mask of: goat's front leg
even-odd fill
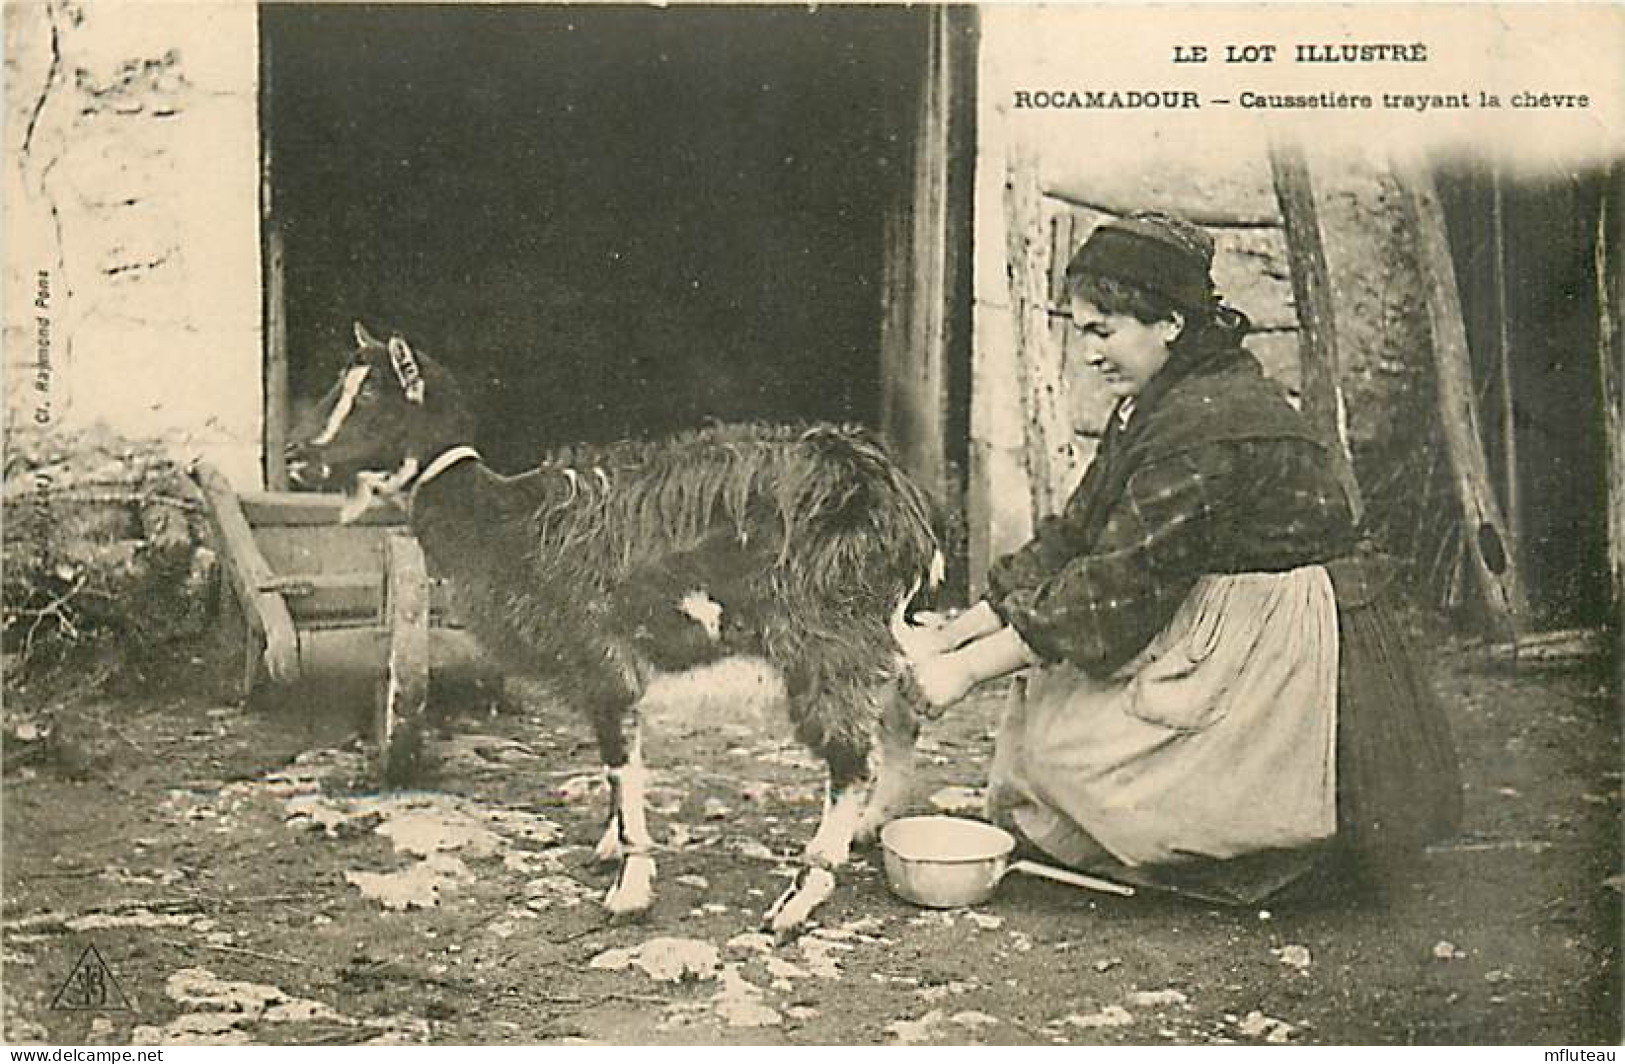
[[[835,871],[847,864],[869,790],[870,774],[866,750],[838,750],[826,752],[829,774],[823,813],[818,829],[806,848],[802,865],[791,884],[768,911],[765,918],[772,931],[780,938],[787,937],[805,924],[815,909],[833,894],[836,884]]]
[[[610,795],[609,821],[594,853],[600,861],[619,861],[615,879],[604,898],[604,907],[613,916],[640,914],[651,907],[656,869],[651,838],[645,816],[647,776],[642,757],[641,728],[635,714],[628,744],[618,712],[613,721],[606,719],[596,721]]]
[[[914,783],[915,747],[919,732],[918,720],[912,700],[894,683],[878,699],[884,708],[879,731],[879,761],[875,784],[856,830],[856,841],[866,844],[874,841],[894,810],[902,805]]]

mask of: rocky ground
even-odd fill
[[[1417,859],[1408,878],[1381,898],[1334,882],[1293,903],[1237,910],[1152,895],[1123,900],[1014,876],[985,907],[951,912],[920,911],[888,894],[877,851],[863,850],[815,928],[778,946],[757,925],[817,819],[822,784],[816,764],[786,737],[765,678],[741,667],[674,691],[649,734],[653,828],[662,845],[658,904],[643,923],[608,924],[596,905],[608,875],[589,861],[605,801],[586,728],[542,693],[519,690],[501,713],[464,701],[450,706],[431,749],[438,766],[419,791],[369,792],[357,699],[299,697],[290,706],[244,708],[214,696],[216,667],[205,663],[159,693],[83,695],[43,716],[8,708],[4,776],[4,1034],[6,1042],[475,1043],[1288,1043],[1617,1044],[1620,1040],[1620,720],[1600,666],[1571,665],[1512,674],[1465,648],[1444,654],[1437,674],[1461,742],[1468,786],[1465,833]],[[976,796],[1000,699],[993,690],[926,729],[913,807],[961,809]]]

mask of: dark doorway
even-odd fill
[[[912,127],[928,38],[928,11],[901,7],[681,7],[269,4],[261,7],[269,226],[281,248],[280,308],[285,325],[287,390],[294,406],[321,390],[349,342],[351,320],[402,333],[455,368],[482,398],[479,445],[496,468],[522,469],[553,444],[661,434],[716,419],[879,421],[885,212],[910,195]]]

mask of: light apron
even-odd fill
[[[1337,611],[1331,581],[1322,567],[1310,566],[1287,572],[1204,576],[1167,626],[1137,658],[1109,679],[1096,679],[1065,663],[1033,670],[1016,683],[998,735],[987,800],[990,819],[1012,828],[1060,861],[1079,867],[1160,867],[1295,852],[1332,837],[1337,827],[1335,752],[1338,669]]]

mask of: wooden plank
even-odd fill
[[[1336,311],[1308,166],[1301,146],[1279,141],[1269,149],[1271,172],[1284,224],[1291,282],[1299,321],[1301,410],[1331,453],[1336,472],[1358,525],[1364,509],[1343,427],[1344,404],[1339,381],[1340,365]]]
[[[208,463],[199,463],[193,474],[208,503],[207,512],[223,556],[225,571],[234,589],[252,634],[246,659],[243,692],[246,697],[254,688],[260,667],[273,682],[284,683],[298,679],[300,668],[296,632],[288,609],[280,594],[260,589],[276,576],[261,552],[235,494],[223,476]]]
[[[256,529],[255,536],[263,554],[278,576],[357,573],[362,572],[382,573],[384,567],[384,539],[391,533],[388,528],[373,526],[311,526],[266,526]]]
[[[344,494],[323,492],[247,492],[240,496],[243,511],[252,527],[279,526],[338,525],[340,511],[346,500]],[[370,507],[349,524],[361,526],[404,526],[409,522],[406,514],[397,507],[382,500],[376,500]]]
[[[1397,166],[1395,174],[1404,192],[1403,199],[1418,246],[1417,257],[1429,314],[1441,424],[1462,522],[1468,562],[1475,575],[1483,603],[1496,629],[1516,640],[1527,612],[1527,602],[1515,559],[1508,548],[1508,534],[1490,481],[1479,425],[1469,352],[1444,216],[1431,172],[1422,163],[1411,161]]]
[[[428,578],[424,556],[416,540],[406,533],[395,533],[388,538],[385,588],[389,629],[389,645],[384,680],[378,690],[376,739],[378,744],[380,777],[386,785],[396,785],[412,777],[421,756],[430,669],[430,630]]]

